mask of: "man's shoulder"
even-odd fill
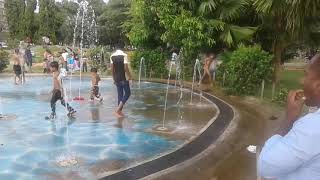
[[[300,118],[294,125],[295,129],[299,129],[299,130],[307,132],[313,134],[318,134],[320,138],[320,130],[319,132],[320,126],[320,113],[318,112],[315,113],[310,113]]]

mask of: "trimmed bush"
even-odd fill
[[[5,50],[0,50],[0,72],[1,72],[8,67],[9,63],[8,56],[9,55],[8,52],[4,51]]]
[[[255,95],[258,89],[260,89],[262,81],[269,82],[271,79],[273,70],[272,61],[272,55],[262,50],[260,46],[248,46],[240,45],[237,50],[231,53],[224,56],[223,61],[221,68],[219,68],[220,74],[223,74],[223,70],[226,74],[226,84],[227,90],[230,94],[239,95]]]
[[[168,56],[169,55],[164,53],[159,50],[145,50],[141,51],[137,51],[132,54],[131,65],[132,69],[138,74],[140,65],[140,61],[143,56],[145,60],[147,76],[149,76],[151,72],[151,77],[160,78],[161,76],[165,76],[164,77],[168,74],[168,70],[166,65],[166,61]]]
[[[106,72],[107,70],[107,65],[110,60],[110,54],[108,51],[107,53],[105,49],[103,52],[101,47],[95,47],[97,48],[92,48],[88,50],[84,53],[84,57],[86,57],[90,59],[92,61],[88,61],[90,62],[90,66],[93,67],[97,68],[103,72]]]

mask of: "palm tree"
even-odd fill
[[[204,16],[210,20],[214,24],[219,24],[221,33],[219,33],[219,40],[223,43],[230,47],[239,43],[244,40],[250,40],[258,28],[250,26],[249,27],[249,23],[245,25],[239,25],[238,20],[241,16],[245,15],[249,11],[250,5],[250,1],[246,0],[207,0],[205,1],[201,1],[197,8],[198,13]],[[194,5],[196,0],[189,1],[190,5]]]
[[[272,34],[272,50],[274,57],[274,74],[273,81],[278,84],[281,64],[281,57],[284,52],[286,47],[292,43],[304,37],[310,24],[306,21],[317,17],[319,14],[320,0],[252,0],[255,8],[258,14],[260,15],[262,22],[261,29],[268,29]]]

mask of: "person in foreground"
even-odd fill
[[[126,54],[121,50],[116,50],[116,52],[112,54],[110,58],[112,75],[113,75],[114,84],[117,86],[118,98],[118,107],[114,113],[116,117],[120,118],[124,117],[123,110],[124,106],[129,98],[131,94],[130,85],[129,81],[132,79],[131,74],[129,70],[128,63],[127,54]],[[127,73],[128,79],[127,81],[126,75]]]
[[[279,180],[320,180],[320,146],[318,142],[320,138],[320,110],[301,117],[302,110],[304,104],[311,107],[320,107],[320,54],[314,56],[305,71],[304,84],[303,82],[304,90],[290,91],[288,96],[287,105],[287,116],[285,120],[277,133],[266,142],[258,159],[258,173],[265,178],[271,178]]]
[[[58,62],[54,62],[56,61],[50,63],[50,69],[53,74],[53,88],[51,102],[51,106],[52,112],[50,116],[45,118],[48,119],[55,119],[56,117],[56,103],[59,99],[64,107],[67,107],[68,113],[68,117],[72,117],[76,112],[69,104],[65,102],[64,97],[63,91],[62,80],[59,70],[59,66]]]

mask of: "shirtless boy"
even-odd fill
[[[67,108],[68,112],[68,117],[73,117],[73,116],[76,112],[69,104],[65,102],[64,97],[63,91],[62,80],[59,70],[59,66],[58,62],[54,62],[56,61],[50,63],[50,69],[53,75],[53,88],[51,102],[51,106],[52,112],[50,116],[45,118],[48,119],[55,119],[56,117],[56,103],[59,99],[60,100],[62,105]]]

